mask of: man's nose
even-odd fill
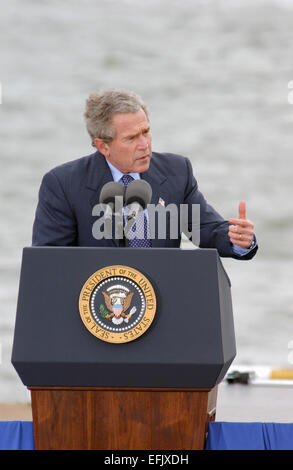
[[[144,149],[148,148],[148,140],[146,136],[142,135],[139,137],[139,141],[138,144],[139,148]]]

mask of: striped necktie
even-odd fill
[[[143,248],[148,248],[152,246],[150,238],[148,234],[148,228],[149,230],[147,218],[144,211],[140,211],[137,215],[135,222],[130,230],[138,236],[129,237],[128,242],[130,247],[138,248],[142,247]],[[132,176],[125,174],[120,180],[124,186],[126,188],[130,182],[134,180]]]

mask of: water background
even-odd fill
[[[1,353],[0,376],[0,401],[27,401],[27,392],[10,363],[22,251],[23,247],[31,245],[31,231],[39,186],[43,174],[54,166],[92,152],[83,117],[85,99],[90,92],[112,87],[131,89],[142,95],[150,109],[154,150],[175,152],[190,157],[201,190],[212,205],[226,218],[237,216],[238,202],[243,199],[247,202],[248,216],[255,224],[260,247],[257,257],[249,262],[222,260],[231,280],[237,347],[237,364],[267,364],[273,367],[288,367],[293,338],[292,228],[293,112],[288,84],[293,78],[293,1],[221,0],[127,0],[25,0],[1,0],[0,24],[2,103],[0,107],[0,180],[0,337]]]

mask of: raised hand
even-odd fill
[[[234,244],[243,248],[249,248],[252,246],[254,239],[254,225],[251,221],[247,219],[246,212],[246,204],[244,200],[239,203],[239,218],[233,218],[229,219],[229,230],[228,235],[232,244]]]

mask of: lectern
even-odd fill
[[[32,247],[23,249],[23,254],[12,357],[12,362],[21,380],[31,391],[35,449],[66,449],[143,450],[176,449],[187,450],[204,448],[208,423],[215,418],[217,385],[221,382],[236,354],[230,282],[216,250],[210,248],[205,250],[65,247]]]

